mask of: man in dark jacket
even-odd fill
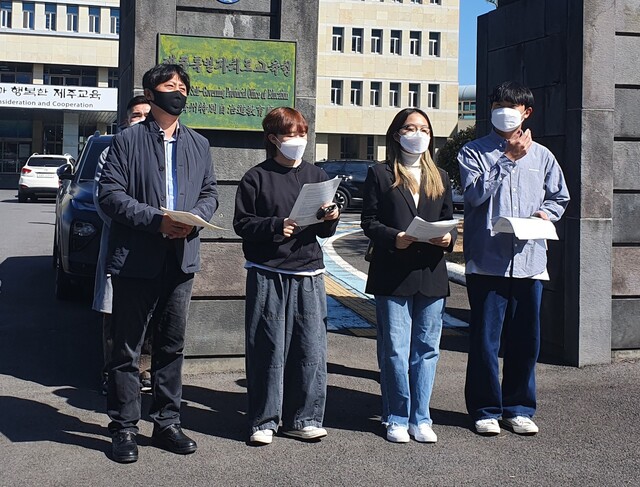
[[[143,76],[144,93],[151,103],[151,115],[143,122],[115,136],[100,178],[98,190],[100,208],[112,220],[106,271],[112,275],[113,293],[112,325],[113,345],[107,400],[113,459],[119,462],[135,462],[138,457],[136,438],[141,411],[138,363],[148,318],[153,313],[157,319],[152,320],[154,343],[152,352],[153,396],[150,415],[154,423],[153,443],[177,454],[193,453],[197,447],[195,442],[183,433],[180,426],[181,376],[185,331],[194,273],[200,269],[199,250],[199,228],[173,221],[161,208],[191,212],[207,221],[211,219],[218,205],[216,183],[207,139],[178,122],[190,88],[190,79],[179,65],[157,65]]]

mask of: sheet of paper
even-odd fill
[[[443,236],[455,228],[458,223],[457,219],[448,220],[433,222],[428,222],[416,215],[406,230],[406,234],[407,234],[416,238],[421,242],[426,242],[431,239]]]
[[[308,183],[304,184],[296,200],[289,216],[291,220],[295,221],[298,226],[305,226],[318,223],[322,220],[317,220],[316,213],[321,207],[332,203],[337,189],[341,181],[339,177],[319,183]]]
[[[199,216],[192,213],[183,211],[169,210],[165,208],[161,207],[160,209],[165,213],[172,219],[178,222],[190,225],[203,227],[214,230],[227,230],[207,222]]]
[[[555,240],[559,240],[555,227],[551,221],[545,220],[535,217],[522,218],[510,217],[499,217],[493,221],[493,232],[498,233],[513,233],[519,240],[537,240],[542,239]]]

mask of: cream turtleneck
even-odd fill
[[[401,150],[400,155],[400,162],[407,168],[419,187],[421,182],[421,170],[420,159],[422,154],[411,154]],[[412,193],[412,195],[417,209],[419,201],[419,192]]]

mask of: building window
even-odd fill
[[[33,30],[34,28],[35,4],[31,2],[23,2],[23,28]]]
[[[67,15],[67,31],[72,32],[78,32],[78,5],[67,5],[66,9]]]
[[[372,29],[371,34],[371,53],[382,54],[382,49],[383,35],[381,29]]]
[[[371,85],[370,92],[370,106],[381,106],[381,99],[382,83],[377,81],[372,81],[370,87]]]
[[[440,46],[441,34],[438,32],[429,32],[429,56],[440,57]]]
[[[439,85],[435,84],[428,84],[428,93],[427,108],[439,109]]]
[[[391,30],[390,37],[390,53],[392,54],[401,55],[401,44],[402,32],[399,30]]]
[[[421,4],[423,3],[422,0],[411,0],[411,2],[409,3],[416,4]]]
[[[366,156],[367,160],[374,160],[374,136],[367,136],[367,154]]]
[[[0,1],[0,28],[11,28],[12,6],[12,1]]]
[[[69,86],[97,86],[97,68],[83,68],[68,66],[45,66],[44,71],[44,84],[48,85]]]
[[[57,29],[56,25],[57,21],[57,4],[49,4],[48,2],[45,6],[45,29],[51,31],[56,31]]]
[[[108,87],[113,88],[118,88],[119,86],[119,73],[118,69],[109,69],[108,72]]]
[[[421,32],[417,31],[410,31],[410,54],[416,56],[421,56]]]
[[[332,40],[332,51],[343,52],[343,48],[344,28],[340,27],[333,27]]]
[[[441,5],[441,0],[430,0],[430,4],[435,5]]]
[[[362,81],[351,81],[350,100],[351,105],[358,106],[362,106]]]
[[[32,72],[32,68],[30,64],[2,63],[0,66],[0,83],[16,83],[31,84],[33,79]]]
[[[120,26],[120,16],[119,9],[117,8],[111,8],[110,11],[110,33],[113,34],[119,34]]]
[[[331,105],[342,105],[342,101],[343,81],[339,80],[331,80]]]
[[[464,119],[471,120],[475,119],[476,113],[476,101],[459,101],[459,119]]]
[[[363,52],[363,28],[352,28],[352,46],[351,48],[352,52],[361,53]]]
[[[400,83],[392,82],[390,83],[389,98],[389,107],[400,107]]]
[[[420,85],[417,83],[409,83],[408,100],[408,107],[419,108],[420,106]]]
[[[344,134],[341,138],[341,146],[340,159],[355,159],[359,157],[358,152],[358,136],[344,136]]]
[[[100,7],[89,7],[89,33],[100,33]]]

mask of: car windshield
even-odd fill
[[[110,145],[111,139],[96,140],[88,146],[82,154],[81,159],[80,175],[77,181],[86,181],[94,179],[97,165],[101,153]]]
[[[28,162],[28,166],[33,167],[59,167],[67,162],[67,158],[41,157],[43,158],[37,157],[39,158],[31,158]]]

